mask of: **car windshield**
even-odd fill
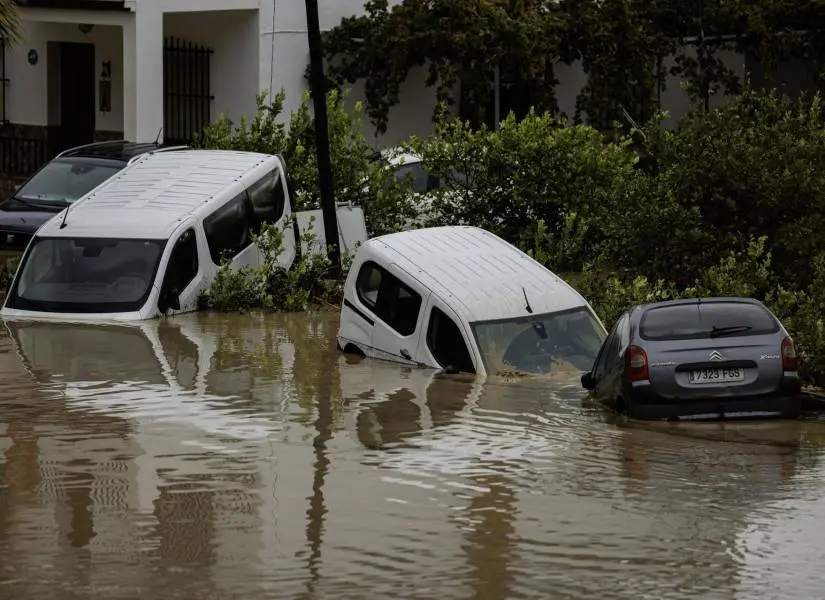
[[[650,340],[702,339],[717,337],[724,335],[756,335],[778,332],[778,324],[771,314],[760,305],[742,302],[709,302],[677,304],[648,309],[642,318],[640,325],[640,337]]]
[[[88,313],[97,312],[127,312],[139,310],[148,298],[165,244],[165,240],[108,239],[94,238],[35,238],[20,266],[20,274],[10,299],[10,307],[23,310]]]
[[[15,197],[23,200],[45,204],[53,203],[60,205],[71,204],[99,185],[119,171],[121,167],[114,165],[106,165],[82,162],[75,159],[58,160],[49,162],[15,193]]]
[[[395,169],[393,176],[396,180],[401,181],[409,177],[412,181],[412,187],[415,192],[422,193],[441,187],[444,183],[436,177],[431,175],[425,170],[422,162],[418,161],[408,163],[400,166]],[[458,182],[466,185],[467,181],[467,176],[458,172],[453,172],[447,179],[452,182]]]
[[[583,306],[572,310],[493,321],[470,323],[488,373],[520,372],[543,374],[586,370],[593,364],[606,334],[604,330],[591,311]]]

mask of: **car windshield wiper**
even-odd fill
[[[719,327],[713,326],[709,336],[713,338],[728,334],[741,333],[752,329],[752,326],[742,325],[737,326],[733,326]]]
[[[18,196],[14,196],[13,200],[17,201],[25,205],[34,207],[39,208],[61,208],[62,205],[52,202],[44,201],[46,202],[38,202],[38,201]]]

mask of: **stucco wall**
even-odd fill
[[[6,72],[9,82],[6,92],[6,119],[14,123],[39,126],[47,126],[49,109],[48,92],[48,42],[94,43],[95,47],[95,64],[96,98],[98,91],[102,61],[112,61],[111,112],[96,112],[96,129],[104,131],[123,131],[123,87],[122,83],[123,61],[122,28],[117,26],[97,25],[87,34],[82,33],[75,24],[32,21],[26,20],[23,25],[24,40],[16,46],[7,50],[6,59]],[[35,50],[38,56],[36,65],[29,64],[28,55],[31,50]]]

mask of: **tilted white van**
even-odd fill
[[[571,286],[513,245],[482,229],[466,226],[422,228],[368,239],[356,252],[346,281],[338,335],[339,348],[343,351],[413,365],[485,375],[512,371],[541,374],[589,370],[606,335],[605,328],[587,301]]]
[[[231,259],[232,268],[261,265],[262,255],[250,238],[265,222],[282,226],[292,210],[285,166],[280,156],[221,150],[183,150],[146,154],[41,226],[29,243],[19,265],[0,314],[5,318],[65,319],[131,321],[196,309],[199,296],[214,280],[223,256]],[[296,255],[294,227],[285,227],[280,265],[289,269]]]

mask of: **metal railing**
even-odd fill
[[[200,134],[205,126],[210,122],[213,97],[211,93],[211,58],[214,52],[210,48],[175,38],[166,38],[164,42],[164,141],[170,144],[188,144],[192,142],[195,135]]]
[[[17,178],[28,177],[48,160],[47,143],[45,139],[10,137],[4,137],[0,136],[0,177]]]

